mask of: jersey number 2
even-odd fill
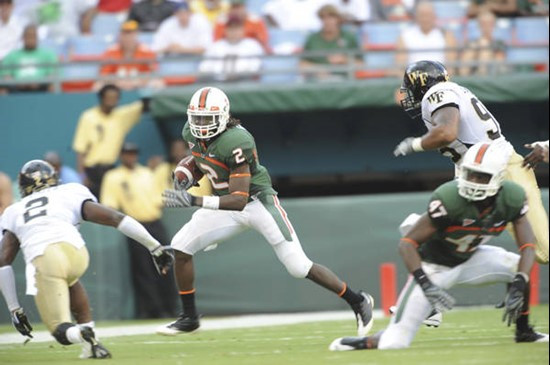
[[[26,223],[33,219],[42,216],[44,216],[48,213],[44,207],[48,204],[48,197],[39,197],[41,198],[34,199],[27,202],[25,206],[26,209],[23,215],[25,224]]]

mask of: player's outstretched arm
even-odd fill
[[[127,236],[138,242],[148,249],[153,257],[155,265],[160,273],[166,274],[172,265],[174,260],[170,247],[164,247],[137,221],[133,218],[115,210],[95,202],[91,201],[85,201],[82,207],[82,215],[84,220],[96,223],[115,227],[121,232]]]
[[[457,138],[460,118],[459,109],[454,106],[447,106],[435,111],[432,119],[436,127],[431,130],[422,137],[409,137],[405,139],[397,145],[394,151],[394,156],[403,156],[411,154],[415,152],[420,152],[426,150],[431,150],[441,148],[446,146],[453,142]]]
[[[426,298],[430,303],[433,308],[440,311],[444,311],[452,309],[455,299],[443,289],[432,283],[423,270],[421,264],[421,258],[417,250],[419,245],[427,241],[429,237],[435,233],[437,229],[432,223],[427,214],[424,214],[409,231],[406,236],[402,238],[399,244],[399,251],[407,268],[414,278],[417,283],[422,289]]]
[[[530,144],[526,144],[525,147],[532,150],[524,159],[522,165],[524,167],[528,167],[535,168],[539,162],[544,162],[549,163],[549,140],[543,141],[534,142]]]
[[[23,309],[20,305],[17,297],[14,273],[11,265],[17,254],[20,247],[20,243],[17,238],[13,233],[6,231],[0,244],[2,248],[0,256],[0,290],[2,293],[9,309],[14,327],[23,335],[32,338],[32,328]]]
[[[218,210],[231,210],[242,211],[248,202],[251,176],[249,165],[245,163],[231,170],[229,181],[229,195],[220,196],[213,196],[197,197],[190,194],[184,190],[165,190],[163,195],[164,207],[181,208],[195,206],[199,206],[207,209]]]

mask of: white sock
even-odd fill
[[[80,327],[78,326],[72,326],[66,330],[66,336],[70,343],[80,343],[84,342],[80,332]]]
[[[83,323],[82,323],[77,324],[81,327],[89,327],[93,329],[95,328],[95,322],[93,321],[89,321],[91,322]]]

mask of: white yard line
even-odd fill
[[[201,320],[201,331],[257,327],[298,324],[301,323],[346,320],[355,321],[352,311],[346,311],[316,312],[300,313],[276,314],[247,315],[210,319],[206,318]],[[135,324],[122,326],[104,327],[99,326],[96,330],[98,337],[102,338],[151,334],[155,334],[155,329],[164,323],[159,322],[154,324],[141,325]],[[19,334],[14,329],[14,333],[0,334],[0,344],[18,344],[23,342],[25,338]],[[46,331],[37,331],[33,333],[33,342],[43,342],[54,341],[53,337]],[[374,310],[374,318],[379,319],[383,318],[383,314],[381,310]]]

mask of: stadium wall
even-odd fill
[[[353,288],[364,289],[373,294],[380,306],[379,265],[384,262],[395,262],[398,269],[398,288],[403,286],[407,275],[397,251],[398,225],[410,212],[423,212],[429,197],[429,193],[408,193],[346,197],[285,199],[283,203],[306,252],[310,258],[331,268]],[[346,303],[309,282],[292,278],[279,263],[269,245],[260,235],[254,232],[246,232],[220,245],[216,250],[196,254],[196,280],[198,307],[201,313],[211,315],[250,313],[316,311],[346,309]],[[83,282],[88,291],[95,318],[100,320],[132,318],[134,313],[126,241],[119,232],[111,228],[84,223],[81,230],[90,252],[91,261]],[[453,290],[459,305],[495,304],[505,295],[505,285],[494,285],[486,288],[464,288]],[[15,265],[18,293],[33,322],[39,321],[32,298],[24,295],[24,272],[22,255],[18,256]],[[171,236],[191,217],[193,210],[166,210],[163,220]],[[541,266],[540,298],[542,302],[548,302],[549,278],[548,266]],[[516,251],[511,237],[505,233],[490,243]],[[10,322],[6,307],[0,311],[0,322]],[[543,200],[548,211],[548,190],[543,191]]]

